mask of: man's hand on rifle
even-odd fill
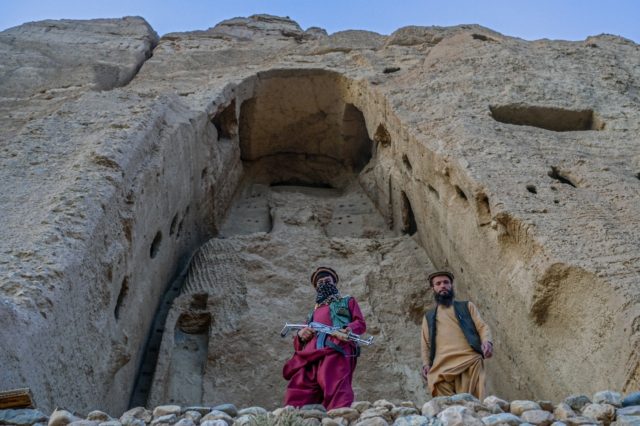
[[[304,342],[308,341],[312,338],[314,334],[314,330],[308,327],[307,327],[300,329],[297,334],[300,339]]]
[[[336,334],[334,334],[335,337],[342,341],[349,341],[348,336],[348,335],[351,331],[352,330],[348,327],[343,327],[345,328],[338,329]]]

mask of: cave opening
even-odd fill
[[[468,202],[468,198],[466,194],[463,189],[459,187],[461,186],[455,185],[455,189],[456,193],[458,196],[459,197],[466,202],[467,200]]]
[[[236,111],[236,102],[234,98],[230,103],[215,115],[211,120],[217,130],[218,140],[225,139],[232,140],[237,135],[238,129],[238,123]]]
[[[576,188],[577,187],[575,183],[561,171],[560,171],[558,167],[552,166],[550,171],[548,172],[548,176],[555,180],[559,181],[563,184]]]
[[[402,225],[401,230],[403,234],[414,235],[417,231],[417,225],[411,203],[409,199],[404,191],[401,192],[402,202]]]
[[[377,127],[374,136],[374,141],[382,146],[389,146],[391,143],[391,137],[388,131],[384,125],[384,124],[380,123]]]
[[[129,291],[129,278],[125,277],[122,281],[116,303],[116,306],[114,310],[114,315],[117,320],[120,316],[120,311],[126,297]]]
[[[161,244],[162,240],[162,232],[158,231],[154,237],[154,238],[150,246],[149,253],[150,258],[154,258],[157,256],[160,249]]]
[[[343,188],[358,174],[371,159],[373,150],[362,111],[344,97],[346,80],[335,73],[311,70],[295,72],[288,71],[266,73],[260,76],[259,84],[254,88],[254,96],[242,102],[239,115],[239,144],[245,172],[255,182],[269,185],[278,184]]]
[[[402,155],[402,160],[405,167],[408,172],[410,172],[414,169],[413,168],[409,159],[407,155],[405,154]]]

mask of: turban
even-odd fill
[[[332,269],[328,267],[319,267],[312,273],[311,278],[311,282],[314,287],[316,287],[316,281],[320,278],[326,276],[331,276],[336,284],[337,284],[339,280],[338,277],[337,273]]]

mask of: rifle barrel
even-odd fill
[[[349,340],[368,346],[373,343],[373,336],[370,336],[368,339],[364,339],[359,335],[351,332],[347,334],[341,333],[337,327],[328,326],[328,325],[316,322],[313,322],[309,324],[301,324],[285,323],[284,327],[280,333],[281,337],[285,337],[290,330],[299,330],[307,327],[311,328],[317,332],[321,332],[330,335],[335,334],[339,334],[345,336]]]

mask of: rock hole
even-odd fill
[[[211,325],[211,313],[184,312],[179,316],[174,332],[174,344],[172,349],[170,362],[172,367],[168,380],[167,393],[174,396],[179,395],[183,404],[187,401],[201,401],[203,397],[203,379],[208,357],[209,332]]]
[[[184,223],[184,218],[179,222],[176,234],[176,238],[180,238],[182,231]]]
[[[403,191],[401,192],[402,206],[402,225],[401,229],[402,233],[409,235],[414,235],[417,231],[417,225],[414,214],[412,209],[411,204],[405,192]]]
[[[468,198],[463,190],[457,185],[455,185],[455,189],[458,196],[463,199],[463,200],[468,201]]]
[[[238,133],[238,121],[236,115],[236,103],[234,98],[231,103],[221,111],[214,116],[211,121],[216,128],[218,135],[218,140],[223,139],[233,139]]]
[[[637,174],[636,172],[635,177],[640,180],[640,172],[638,173]]]
[[[560,172],[558,168],[554,166],[552,166],[550,171],[548,172],[548,176],[564,184],[569,185],[575,188],[576,188],[576,185],[565,175],[561,172]]]
[[[408,171],[411,172],[412,170],[412,166],[406,154],[403,154],[402,159],[403,163]]]
[[[274,222],[273,213],[271,209],[268,209],[267,222],[267,228],[266,232],[270,234],[273,230],[273,226]]]
[[[296,186],[314,188],[318,188],[335,189],[331,184],[324,182],[312,182],[300,180],[295,178],[291,178],[286,180],[273,182],[269,185],[272,187],[285,186]]]
[[[133,226],[132,219],[126,218],[127,219],[122,219],[121,224],[122,222],[123,232],[126,240],[130,243],[132,242],[132,238]]]
[[[494,39],[490,38],[485,35],[479,34],[472,34],[472,38],[476,40],[485,41],[495,41]]]
[[[178,217],[179,219],[178,213],[176,213],[173,218],[170,225],[170,236],[174,234],[176,230],[178,223]]]
[[[478,215],[478,224],[482,226],[491,223],[491,212],[489,200],[487,195],[483,193],[479,193],[476,199],[476,207]]]
[[[208,168],[206,167],[202,169],[201,174],[201,180],[204,180],[208,172]]]
[[[439,193],[433,186],[429,184],[427,187],[431,194],[432,193],[438,200],[439,198]]]
[[[158,231],[155,236],[151,244],[150,249],[150,256],[152,259],[156,257],[159,251],[161,242],[162,240],[162,235],[161,231]]]
[[[124,300],[128,293],[129,287],[129,281],[128,277],[125,277],[122,282],[120,288],[115,308],[114,313],[116,320],[120,318],[120,311],[123,304]]]
[[[533,194],[537,194],[537,190],[535,186],[530,184],[528,185],[526,185],[526,187],[527,191]]]
[[[369,138],[363,113],[352,104],[346,103],[343,115],[341,134],[345,144],[353,151],[351,158],[347,157],[347,161],[352,162],[352,168],[357,171],[362,170],[372,157],[372,144]]]
[[[386,67],[385,69],[384,67],[383,73],[386,74],[394,73],[400,70],[402,68],[398,67]]]
[[[181,314],[177,322],[177,325],[182,332],[189,334],[201,334],[208,333],[211,321],[211,317],[209,313],[200,313],[186,312]]]
[[[190,303],[190,309],[193,310],[205,310],[207,306],[208,298],[208,294],[206,293],[197,293],[192,295],[192,299]]]
[[[383,146],[387,146],[391,144],[391,138],[389,133],[386,128],[383,124],[379,124],[374,135],[374,141],[381,144]]]
[[[573,131],[602,130],[606,124],[590,109],[580,110],[570,110],[561,108],[524,105],[520,104],[511,104],[513,105],[491,106],[489,107],[492,117],[497,121],[509,124],[531,126],[558,132]]]

